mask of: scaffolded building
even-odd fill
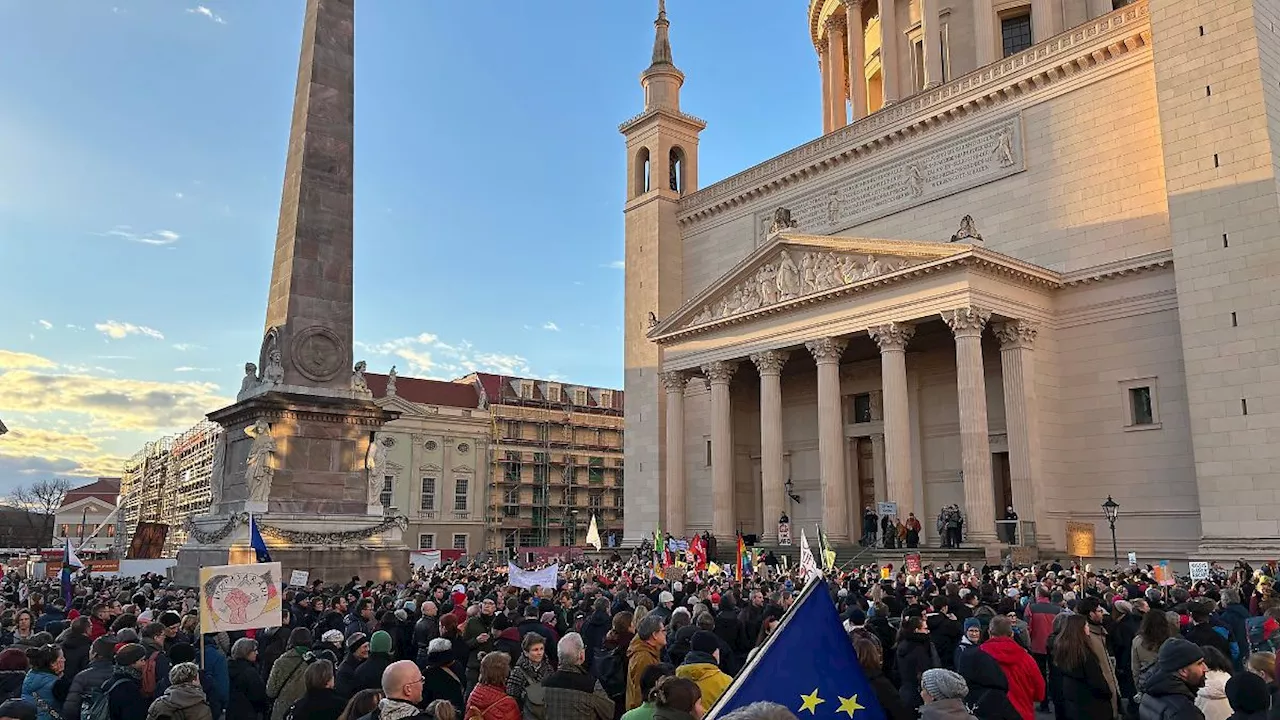
[[[163,551],[166,557],[172,557],[187,539],[182,526],[186,518],[207,513],[211,502],[211,475],[214,447],[223,430],[218,424],[202,421],[185,432],[148,443],[126,463],[121,482],[120,512],[128,535],[132,537],[139,522],[161,523],[170,526]]]
[[[603,544],[621,543],[623,520],[623,393],[617,390],[566,384],[545,380],[478,373],[459,380],[475,382],[482,388],[493,426],[489,448],[491,467],[486,525],[490,532],[490,548],[583,546],[591,517],[595,515]]]

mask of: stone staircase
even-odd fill
[[[835,546],[837,567],[854,567],[875,563],[879,565],[892,564],[896,571],[904,564],[906,554],[920,553],[922,566],[935,565],[940,566],[947,562],[956,565],[965,561],[979,565],[984,562],[985,554],[981,546],[962,546],[956,549],[943,549],[936,547],[924,547],[913,549],[864,548],[858,545]],[[785,556],[790,567],[795,567],[799,562],[799,547],[794,544],[789,546],[759,545],[753,546],[764,554],[770,550],[780,559]],[[717,563],[733,563],[736,559],[736,552],[717,552]],[[811,546],[817,560],[817,545],[815,541]]]

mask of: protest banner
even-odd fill
[[[528,589],[536,586],[548,588],[556,588],[560,565],[556,564],[540,570],[525,570],[514,564],[508,562],[508,586]]]
[[[202,633],[208,633],[277,627],[282,624],[281,601],[282,568],[279,562],[268,563],[202,567],[199,572],[200,618]]]
[[[1168,560],[1161,560],[1154,568],[1154,574],[1158,584],[1161,586],[1172,586],[1176,583],[1176,579],[1173,573]]]
[[[1132,551],[1127,554],[1128,565],[1132,566],[1136,566],[1138,563],[1137,557],[1137,553]]]
[[[897,516],[898,508],[897,502],[891,501],[882,501],[877,503],[877,514],[882,517],[887,516]]]
[[[1066,535],[1068,555],[1079,558],[1092,557],[1095,551],[1095,525],[1091,522],[1066,521]]]
[[[1193,561],[1189,563],[1190,576],[1192,581],[1207,580],[1210,576],[1210,563],[1202,561]]]
[[[307,585],[309,577],[309,571],[301,570],[292,570],[290,578],[289,585],[295,587],[304,587]]]
[[[905,565],[907,573],[917,574],[922,571],[921,555],[918,553],[907,554],[905,558]]]
[[[426,571],[430,571],[442,563],[442,552],[439,550],[431,550],[429,551],[412,551],[409,558],[411,567],[416,571],[420,569]]]

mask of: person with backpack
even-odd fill
[[[115,652],[113,675],[101,686],[101,693],[106,699],[105,704],[99,697],[93,698],[90,709],[87,713],[82,709],[81,720],[135,720],[146,716],[150,701],[142,692],[142,671],[147,659],[148,651],[143,645],[130,642]],[[104,703],[106,707],[105,714],[100,710]]]
[[[289,709],[305,692],[304,670],[310,661],[310,647],[313,641],[313,636],[308,628],[298,627],[291,630],[287,652],[277,660],[271,669],[266,688],[267,696],[274,701],[270,720],[284,720]]]
[[[506,683],[506,693],[512,697],[524,712],[524,718],[533,717],[526,705],[542,705],[545,701],[541,684],[554,671],[546,656],[546,640],[540,633],[530,632],[524,635],[522,642],[522,652],[515,665],[511,670]]]
[[[152,622],[143,627],[140,633],[139,642],[147,652],[146,662],[142,670],[141,685],[143,696],[150,700],[157,696],[157,691],[163,692],[161,679],[167,679],[172,664],[165,650],[166,635],[164,624],[157,622]]]
[[[92,642],[90,650],[90,660],[88,665],[73,677],[62,712],[63,720],[81,720],[82,704],[91,705],[93,691],[99,689],[113,674],[115,650],[114,643],[109,638],[101,637]]]
[[[601,648],[596,654],[595,665],[590,670],[619,710],[625,710],[629,663],[627,651],[634,634],[632,627],[633,614],[629,611],[622,611],[613,616],[611,629],[607,635]]]
[[[214,716],[206,699],[201,683],[201,670],[195,663],[185,662],[174,665],[169,674],[169,685],[164,694],[153,701],[146,714],[146,720],[214,720]]]

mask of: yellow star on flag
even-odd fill
[[[818,689],[816,688],[810,695],[801,695],[802,701],[802,706],[800,712],[807,710],[813,715],[816,715],[816,710],[817,706],[826,701],[818,697]]]
[[[840,705],[836,712],[843,712],[847,713],[849,717],[853,717],[856,711],[867,708],[857,703],[857,693],[850,698],[838,696]]]

